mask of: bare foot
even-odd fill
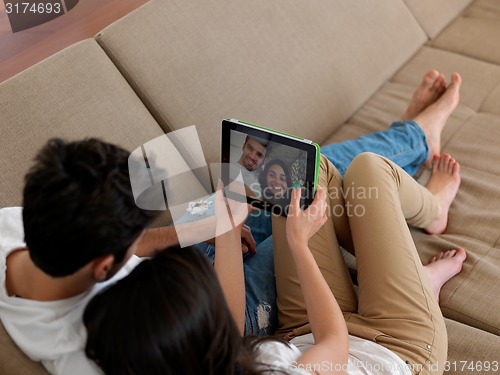
[[[446,89],[436,101],[428,106],[421,112],[412,119],[422,128],[425,133],[429,150],[429,157],[424,164],[428,167],[431,167],[434,156],[441,154],[440,153],[441,141],[441,133],[449,117],[458,104],[460,97],[461,76],[457,73],[453,73],[451,77],[451,82]]]
[[[435,102],[446,90],[446,84],[444,75],[435,70],[431,70],[425,74],[421,82],[413,94],[413,95],[405,112],[402,117],[402,120],[409,120],[414,118],[421,112],[431,104]]]
[[[439,214],[437,219],[430,225],[423,229],[430,234],[440,234],[444,232],[447,226],[449,209],[457,193],[461,181],[460,174],[460,166],[458,162],[448,154],[444,154],[439,157],[434,157],[432,164],[432,175],[426,186],[429,191],[437,198],[439,205]]]
[[[442,286],[450,279],[461,271],[464,262],[466,258],[466,252],[462,249],[457,250],[451,250],[444,252],[442,252],[432,258],[431,262],[427,265],[423,267],[429,279],[433,291],[437,301],[439,304],[439,296]]]

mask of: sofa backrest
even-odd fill
[[[16,205],[21,205],[24,174],[29,168],[36,153],[49,138],[56,137],[72,140],[88,137],[97,137],[118,144],[127,149],[132,150],[149,140],[164,133],[119,72],[93,38],[89,39],[65,49],[8,80],[0,84],[0,122],[2,130],[1,154],[7,156],[0,159],[0,169],[2,176],[0,183],[0,207]]]
[[[72,140],[95,137],[117,144],[131,151],[164,133],[146,108],[126,81],[94,39],[89,39],[69,47],[27,70],[0,84],[0,124],[2,124],[2,140],[0,148],[0,172],[2,176],[0,183],[0,207],[18,205],[22,204],[22,190],[24,183],[24,175],[29,168],[36,153],[49,138],[56,137]],[[204,191],[196,178],[191,178],[189,183],[191,191]],[[178,195],[184,196],[182,189],[176,189]],[[183,162],[178,160],[176,166]]]
[[[500,2],[488,0],[476,0],[473,5],[460,14],[456,20],[446,28],[447,29],[432,41],[431,46],[437,48],[453,52],[480,60],[492,63],[496,65],[500,65],[500,29],[498,26],[500,21]]]
[[[471,4],[474,0],[404,0],[408,7],[427,34],[431,39],[437,36],[439,32],[461,13],[469,4]]]
[[[219,161],[220,125],[222,118],[232,117],[296,134],[321,142],[348,118],[406,61],[426,42],[427,37],[403,0],[375,2],[371,0],[345,1],[318,0],[314,1],[292,0],[285,2],[261,0],[215,0],[203,3],[195,0],[153,0],[100,32],[96,39],[128,81],[165,131],[174,130],[193,124],[198,125],[204,151],[209,161]]]

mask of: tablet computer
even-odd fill
[[[223,166],[220,177],[226,186],[241,174],[244,182],[247,202],[256,207],[272,211],[276,214],[287,216],[292,188],[300,186],[302,190],[301,209],[307,208],[313,200],[316,189],[319,171],[320,157],[319,145],[309,140],[257,125],[234,119],[225,119],[222,123],[221,161]]]

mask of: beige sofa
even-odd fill
[[[494,361],[500,361],[500,166],[500,80],[500,3],[496,0],[403,0],[381,1],[289,0],[285,2],[258,0],[214,0],[203,4],[193,0],[153,0],[102,31],[94,38],[76,44],[0,84],[0,126],[2,130],[0,168],[0,206],[21,205],[23,178],[35,152],[49,137],[58,136],[70,139],[97,136],[132,149],[162,133],[196,124],[208,162],[217,161],[219,154],[219,126],[222,118],[234,117],[304,136],[321,144],[340,141],[385,128],[400,115],[424,72],[434,67],[448,75],[456,70],[463,76],[461,103],[448,122],[443,135],[443,151],[451,153],[461,162],[462,185],[450,212],[449,226],[442,236],[428,236],[417,230],[412,231],[423,262],[438,250],[462,247],[469,253],[462,273],[445,285],[442,294],[442,307],[449,333],[449,373],[469,374],[494,373]],[[42,366],[27,360],[0,327],[0,374],[43,374]]]

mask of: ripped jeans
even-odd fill
[[[271,214],[263,210],[259,210],[251,213],[245,223],[251,228],[254,239],[256,243],[256,254],[244,255],[244,267],[246,298],[246,306],[245,335],[252,335],[263,336],[272,335],[278,326],[278,312],[276,302],[276,289],[274,273],[274,263],[271,218]],[[194,245],[205,254],[213,263],[215,256],[215,246],[210,244],[203,243]]]

